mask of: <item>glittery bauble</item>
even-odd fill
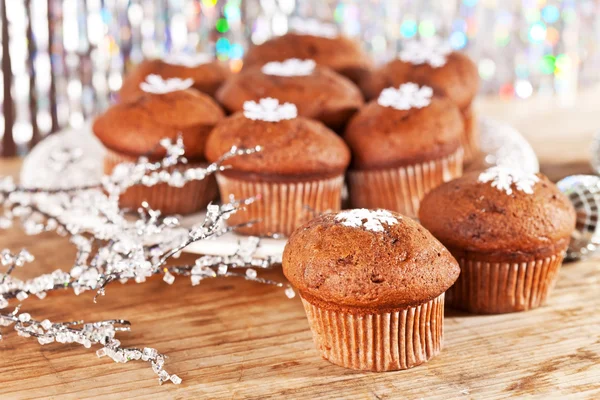
[[[596,251],[600,243],[600,227],[598,223],[598,219],[600,206],[600,177],[591,175],[575,175],[564,178],[557,183],[558,188],[567,196],[572,203],[576,211],[576,228],[572,235],[571,243],[567,252],[567,259],[574,260],[587,256]]]
[[[598,132],[594,137],[592,142],[591,149],[591,165],[596,173],[600,174],[600,132]]]

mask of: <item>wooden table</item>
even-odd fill
[[[22,338],[7,330],[0,346],[0,398],[84,398],[98,396],[118,398],[288,398],[292,399],[341,398],[383,399],[392,398],[458,398],[555,397],[600,398],[600,270],[597,259],[565,265],[561,270],[557,286],[545,307],[526,313],[492,316],[474,316],[448,311],[445,323],[445,348],[440,355],[427,364],[408,371],[388,373],[362,373],[337,367],[321,359],[315,349],[299,298],[288,300],[281,289],[233,279],[206,281],[192,289],[188,280],[179,279],[172,287],[157,279],[140,285],[110,285],[106,296],[94,305],[90,293],[77,297],[71,292],[53,294],[43,301],[28,299],[24,309],[36,318],[63,321],[84,317],[88,320],[123,318],[133,322],[132,332],[120,336],[125,345],[149,345],[168,355],[167,370],[183,378],[183,384],[158,386],[156,377],[145,363],[116,364],[78,345],[53,344],[41,347],[34,340]],[[555,179],[575,172],[588,173],[587,151],[598,117],[598,97],[593,90],[580,96],[576,108],[561,109],[540,98],[516,104],[495,99],[481,101],[479,108],[483,114],[507,119],[525,133],[540,155],[543,171]],[[19,249],[26,245],[37,257],[36,263],[19,271],[25,277],[71,265],[74,254],[66,240],[50,235],[31,238],[14,229],[0,234],[0,248]],[[0,161],[0,176],[17,172],[20,161]],[[281,273],[277,271],[270,276],[283,280]]]

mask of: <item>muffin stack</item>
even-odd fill
[[[157,144],[163,138],[182,137],[191,166],[215,162],[234,147],[260,148],[260,152],[228,159],[215,178],[179,186],[132,187],[121,199],[122,206],[134,208],[144,201],[166,213],[194,213],[216,197],[217,187],[223,200],[254,198],[254,202],[230,217],[228,223],[241,234],[290,237],[283,255],[283,272],[300,294],[316,344],[324,359],[348,368],[376,371],[406,369],[428,361],[442,349],[444,304],[473,313],[500,313],[529,310],[544,304],[555,281],[576,220],[572,205],[547,178],[499,167],[463,175],[463,165],[478,155],[478,136],[472,107],[479,80],[473,62],[439,42],[409,42],[395,59],[375,70],[357,43],[321,26],[308,32],[288,34],[249,49],[241,72],[230,76],[220,63],[201,55],[145,61],[125,79],[118,103],[95,121],[94,131],[107,148],[106,170],[141,156],[156,160],[165,154]],[[350,210],[341,211],[344,183],[348,184]]]
[[[448,303],[453,307],[476,313],[500,313],[529,310],[543,304],[556,281],[558,272],[575,226],[575,214],[573,206],[554,184],[542,175],[529,174],[500,167],[495,167],[486,171],[470,173],[458,179],[438,187],[428,194],[424,200],[419,215],[422,224],[429,230],[450,250],[461,266],[461,275],[455,285],[448,291]]]
[[[157,75],[164,79],[178,78],[181,79],[191,79],[193,88],[212,97],[223,83],[230,75],[229,70],[225,65],[218,61],[214,60],[212,56],[202,53],[193,55],[183,54],[173,54],[168,56],[163,59],[146,60],[139,64],[124,80],[119,95],[121,101],[126,102],[134,99],[138,96],[144,94],[140,86],[146,79],[148,75]]]
[[[240,73],[230,75],[221,63],[205,55],[171,55],[162,60],[146,60],[124,79],[118,103],[97,119],[93,130],[109,150],[105,168],[110,172],[116,163],[144,155],[153,160],[163,155],[157,148],[159,138],[183,135],[186,152],[194,164],[216,161],[233,146],[262,146],[261,153],[230,161],[231,170],[217,174],[221,195],[226,197],[260,195],[259,199],[230,221],[237,226],[246,218],[252,217],[253,226],[237,227],[241,233],[260,235],[290,234],[311,216],[326,210],[340,210],[344,182],[347,178],[350,204],[355,207],[388,209],[416,218],[421,200],[431,189],[462,174],[467,119],[465,115],[478,85],[464,56],[444,52],[421,56],[425,61],[413,65],[414,73],[401,73],[390,66],[376,71],[358,43],[339,34],[332,27],[301,25],[305,32],[290,33],[249,48]],[[134,187],[122,199],[123,206],[134,207],[141,199],[164,212],[190,213],[202,208],[214,195],[214,181],[209,178],[204,188],[194,184],[193,193],[165,187],[154,188]],[[170,82],[188,82],[188,87],[161,92],[151,88],[152,80],[160,86]],[[468,81],[470,95],[462,96],[458,87]],[[404,51],[397,59],[402,63],[406,56]],[[365,105],[364,96],[372,100]]]
[[[266,97],[275,98],[282,102],[291,102],[297,107],[299,115],[320,121],[332,129],[341,131],[349,119],[364,103],[360,90],[347,78],[337,73],[328,67],[316,64],[313,59],[303,59],[291,58],[281,62],[275,61],[269,62],[262,66],[250,67],[246,68],[225,82],[215,96],[229,113],[242,111],[245,101],[256,101]]]
[[[367,99],[374,99],[387,87],[396,87],[402,83],[413,82],[433,88],[435,93],[449,98],[460,109],[464,122],[464,128],[462,138],[462,144],[465,154],[465,162],[470,162],[476,157],[479,150],[477,125],[473,109],[473,101],[477,93],[479,85],[478,71],[475,65],[466,55],[451,50],[449,45],[434,39],[423,41],[411,41],[405,44],[397,58],[379,68],[362,81],[361,85]]]
[[[406,83],[397,88],[388,88],[383,91],[377,100],[369,103],[351,120],[343,136],[353,151],[353,164],[348,176],[351,206],[362,208],[382,208],[396,211],[408,216],[416,218],[420,201],[427,192],[444,182],[462,175],[463,161],[463,150],[461,146],[461,136],[464,129],[459,109],[449,99],[433,95],[432,88],[411,83]]]
[[[186,146],[186,155],[189,167],[203,167],[207,165],[204,155],[205,143],[214,126],[224,118],[224,113],[218,104],[210,97],[192,88],[193,83],[191,79],[182,80],[178,78],[164,79],[157,75],[149,75],[140,86],[141,92],[133,100],[116,104],[95,120],[93,126],[93,131],[107,149],[104,165],[106,173],[110,173],[119,163],[136,161],[140,157],[146,157],[150,161],[157,161],[165,156],[166,150],[158,143],[164,138],[175,139],[181,136]],[[153,208],[168,214],[188,214],[202,209],[216,197],[217,191],[215,179],[208,179],[190,182],[181,187],[172,186],[165,183],[152,186],[136,185],[127,190],[120,198],[120,205],[125,208],[136,210],[145,200]],[[174,170],[178,167],[174,166],[170,170]]]
[[[358,42],[337,34],[329,29],[317,29],[308,33],[291,33],[271,39],[260,45],[251,47],[244,59],[244,68],[249,68],[257,66],[262,66],[273,61],[284,61],[291,58],[302,59],[313,59],[317,64],[327,67],[357,83],[366,78],[371,70],[372,64]]]
[[[251,155],[232,159],[228,163],[231,169],[221,172],[217,176],[222,198],[247,198],[258,195],[259,200],[230,217],[229,223],[235,225],[251,222],[250,226],[239,227],[238,232],[255,235],[289,235],[299,226],[314,216],[329,210],[339,210],[341,205],[341,195],[345,171],[350,161],[349,150],[339,136],[318,121],[299,116],[297,107],[290,103],[279,104],[277,99],[267,98],[258,102],[250,101],[245,102],[243,112],[237,113],[217,124],[207,143],[206,154],[209,161],[215,161],[233,146],[249,148],[259,146],[263,148],[261,152]]]
[[[335,364],[354,369],[377,371],[386,371],[411,368],[428,360],[441,351],[443,335],[444,293],[457,279],[459,272],[458,265],[450,253],[428,232],[412,219],[384,210],[355,209],[321,216],[298,229],[290,238],[283,254],[283,268],[286,276],[299,292],[318,348],[323,357]]]

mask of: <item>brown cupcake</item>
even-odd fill
[[[556,280],[558,271],[575,225],[575,214],[572,204],[547,178],[540,174],[534,175],[496,167],[480,173],[474,172],[440,186],[432,191],[423,199],[419,215],[422,224],[450,250],[461,266],[461,276],[447,294],[447,302],[450,306],[475,313],[502,313],[520,311],[536,308],[544,303]]]
[[[105,172],[110,173],[118,163],[135,161],[141,156],[146,156],[152,161],[160,160],[166,153],[165,149],[159,145],[160,139],[167,138],[175,139],[182,135],[189,167],[203,167],[207,165],[204,155],[205,144],[209,133],[217,122],[224,118],[224,114],[220,107],[208,96],[190,88],[191,83],[171,81],[172,89],[179,88],[165,93],[154,93],[144,92],[133,101],[115,104],[93,122],[93,131],[107,149],[105,160]],[[209,177],[203,180],[189,182],[182,187],[177,187],[161,184],[149,187],[141,185],[133,186],[120,197],[120,206],[127,208],[137,208],[146,200],[152,208],[160,210],[166,214],[186,214],[200,210],[216,197],[217,189],[214,177]],[[176,165],[173,170],[182,168]]]
[[[249,148],[261,146],[263,150],[255,154],[236,157],[226,161],[232,168],[216,175],[222,198],[227,198],[231,195],[238,199],[260,196],[258,200],[230,217],[228,221],[233,225],[256,221],[252,226],[239,228],[238,232],[253,235],[291,234],[295,229],[314,215],[328,210],[339,211],[344,173],[350,161],[350,152],[342,140],[320,122],[297,116],[295,107],[289,103],[281,105],[274,99],[262,99],[259,103],[247,102],[244,112],[237,113],[218,124],[209,137],[206,148],[206,156],[209,161],[214,161],[233,146]]]
[[[250,100],[257,101],[262,98],[269,97],[276,98],[283,102],[289,102],[295,104],[298,110],[298,115],[318,120],[335,130],[342,128],[349,119],[363,105],[363,99],[359,89],[348,79],[323,66],[316,66],[313,60],[288,59],[283,62],[272,62],[260,67],[253,67],[245,69],[238,74],[233,76],[221,87],[216,96],[219,102],[230,112],[242,111],[244,102]]]
[[[348,368],[373,371],[387,371],[411,368],[427,361],[441,351],[443,336],[444,293],[455,281],[459,274],[458,264],[447,250],[423,227],[409,218],[384,210],[354,209],[335,214],[322,215],[296,230],[290,238],[285,248],[282,261],[284,274],[299,293],[305,308],[316,345],[323,357],[333,363]]]
[[[216,60],[208,59],[207,54],[199,54],[197,55],[175,55],[168,57],[163,60],[146,60],[139,64],[125,77],[121,88],[119,94],[120,101],[130,101],[143,94],[143,92],[140,88],[140,84],[145,81],[147,76],[153,74],[159,75],[164,79],[176,78],[185,79],[191,78],[194,82],[192,87],[201,92],[213,97],[218,89],[231,73],[226,65]]]
[[[465,151],[465,162],[470,162],[475,156],[479,150],[479,136],[473,108],[473,102],[479,87],[479,77],[477,67],[468,56],[458,52],[452,52],[449,48],[439,44],[428,44],[417,42],[408,42],[404,51],[400,52],[399,57],[391,61],[374,71],[360,83],[366,99],[375,99],[382,90],[390,86],[395,87],[407,82],[413,82],[432,87],[435,93],[443,95],[451,99],[460,109],[465,120],[465,130],[462,139],[462,145]]]
[[[306,34],[289,33],[285,35],[273,38],[262,44],[250,47],[244,59],[244,68],[260,66],[273,61],[283,61],[290,58],[305,59],[313,59],[316,63],[330,68],[357,83],[363,79],[371,68],[371,61],[363,50],[358,42],[343,36],[326,37]]]
[[[404,84],[398,89],[390,88],[383,92],[377,101],[372,101],[357,113],[347,126],[344,137],[351,149],[353,156],[352,166],[348,176],[351,205],[357,208],[382,208],[396,211],[416,219],[420,201],[427,192],[442,183],[462,175],[463,153],[460,142],[463,129],[463,124],[460,112],[452,101],[444,97],[432,96],[431,89],[411,84]]]

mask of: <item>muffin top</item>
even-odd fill
[[[476,95],[479,87],[479,77],[477,68],[469,57],[459,52],[454,52],[446,45],[439,43],[429,43],[414,41],[406,43],[404,51],[400,52],[398,57],[377,69],[361,82],[361,86],[367,99],[376,98],[384,88],[391,86],[396,87],[402,83],[413,82],[432,87],[436,93],[449,97],[462,110],[468,108]]]
[[[554,184],[541,174],[530,174],[501,167],[494,167],[483,172],[473,172],[437,187],[426,195],[420,206],[419,217],[422,224],[454,253],[467,252],[476,257],[480,253],[484,253],[487,259],[496,255],[502,258],[510,257],[523,261],[554,254],[567,246],[575,226],[575,214],[573,206]]]
[[[243,112],[239,112],[225,119],[215,127],[208,140],[206,148],[206,157],[211,163],[215,161],[234,146],[249,148],[261,145],[261,152],[232,158],[224,164],[232,167],[226,173],[233,174],[240,172],[260,175],[261,180],[271,176],[279,177],[308,178],[338,175],[344,172],[350,161],[350,152],[340,137],[321,123],[304,117],[298,117],[296,107],[290,103],[279,104],[278,99],[266,98],[258,102],[250,101],[245,103]]]
[[[334,124],[342,114],[347,114],[347,118],[364,104],[361,92],[350,80],[326,67],[318,65],[312,60],[289,59],[282,62],[270,62],[261,67],[257,66],[245,69],[238,74],[231,77],[219,90],[216,96],[220,103],[230,112],[235,112],[243,110],[244,101],[252,100],[257,101],[262,98],[269,97],[276,98],[283,102],[290,102],[296,105],[299,115],[321,121],[328,125]]]
[[[174,78],[186,79],[190,78],[194,82],[192,87],[210,96],[214,96],[217,90],[230,74],[228,69],[225,65],[206,54],[201,53],[194,55],[175,54],[168,56],[162,60],[157,59],[144,61],[138,65],[125,77],[121,88],[119,94],[120,101],[130,101],[143,94],[140,85],[145,80],[148,75],[155,74],[160,76],[165,79]]]
[[[283,61],[290,58],[307,59],[313,59],[317,64],[326,66],[356,82],[363,78],[371,68],[371,61],[363,50],[358,42],[344,36],[333,35],[325,36],[319,36],[315,34],[288,33],[271,39],[262,44],[251,47],[244,58],[244,67],[261,66],[272,61]]]
[[[361,310],[368,312],[399,309],[424,303],[442,294],[455,282],[459,274],[459,266],[448,250],[424,228],[412,219],[390,211],[380,210],[354,209],[334,214],[321,215],[297,229],[290,237],[283,253],[283,272],[292,285],[309,301],[322,303],[326,307],[339,308],[355,312]]]
[[[345,131],[344,138],[352,150],[353,158],[353,167],[357,169],[376,169],[403,166],[438,159],[456,152],[460,147],[460,140],[464,127],[460,111],[450,99],[439,96],[434,96],[431,87],[420,87],[412,82],[396,88],[388,88],[383,91],[377,100],[369,103],[352,118]]]
[[[160,158],[166,154],[166,150],[157,144],[164,138],[176,138],[179,134],[183,138],[187,159],[203,159],[206,140],[213,126],[224,117],[224,113],[216,102],[206,95],[190,88],[192,83],[189,79],[184,81],[176,79],[163,80],[155,75],[151,75],[146,82],[142,83],[142,94],[134,100],[113,105],[104,113],[95,119],[92,130],[102,143],[109,149],[135,157],[143,155],[153,158]]]

